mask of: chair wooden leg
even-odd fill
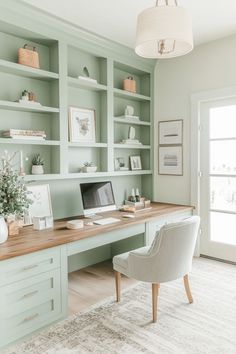
[[[188,274],[186,274],[183,279],[184,279],[184,285],[187,297],[189,301],[189,303],[193,303],[193,299],[190,288]]]
[[[120,302],[120,295],[121,289],[120,285],[121,279],[121,273],[117,271],[115,271],[115,275],[116,291],[116,301],[119,302]]]
[[[152,283],[152,305],[153,319],[153,323],[157,322],[157,314],[158,300],[158,296],[160,285],[161,284],[156,283]]]

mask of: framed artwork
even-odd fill
[[[89,142],[94,143],[96,142],[95,133],[95,110],[75,107],[70,107],[69,110],[69,131],[70,141],[73,142]]]
[[[160,121],[159,124],[159,145],[173,145],[182,144],[183,140],[183,120],[174,120],[170,121]]]
[[[163,146],[159,146],[159,160],[158,173],[161,175],[179,175],[179,176],[183,175],[183,150],[182,146],[169,146],[167,147]]]
[[[141,157],[139,156],[130,156],[130,160],[131,170],[142,170]]]
[[[33,217],[39,217],[52,216],[52,208],[50,192],[50,188],[48,184],[43,184],[45,185],[37,185],[27,186],[27,190],[30,192],[29,197],[31,199],[32,203],[29,208],[27,215],[25,215],[25,225],[29,225],[33,223]]]

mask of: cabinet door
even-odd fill
[[[191,210],[183,212],[177,213],[175,213],[159,217],[147,223],[146,222],[145,241],[146,245],[151,245],[157,233],[161,228],[164,225],[169,223],[181,221],[183,219],[192,215],[192,210]]]

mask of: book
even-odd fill
[[[133,145],[142,145],[141,141],[140,143],[139,140],[135,139],[125,139],[120,143],[124,144]]]
[[[124,115],[122,116],[117,116],[114,118],[125,119],[123,120],[128,119],[126,120],[140,121],[140,118],[138,116],[128,115]]]
[[[32,106],[40,106],[42,105],[38,102],[26,100],[19,99],[19,101],[18,101],[20,104]]]
[[[8,136],[10,137],[4,136],[4,138],[16,139],[23,140],[45,140],[45,137],[41,136],[28,136],[15,135],[11,136]]]
[[[28,130],[14,129],[10,129],[2,132],[2,136],[5,137],[22,136],[32,136],[45,137],[46,139],[46,135],[45,131],[37,130]]]

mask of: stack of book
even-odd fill
[[[45,131],[35,130],[28,130],[14,129],[10,129],[2,132],[2,136],[5,138],[19,139],[28,140],[44,140],[46,139],[46,135]]]

